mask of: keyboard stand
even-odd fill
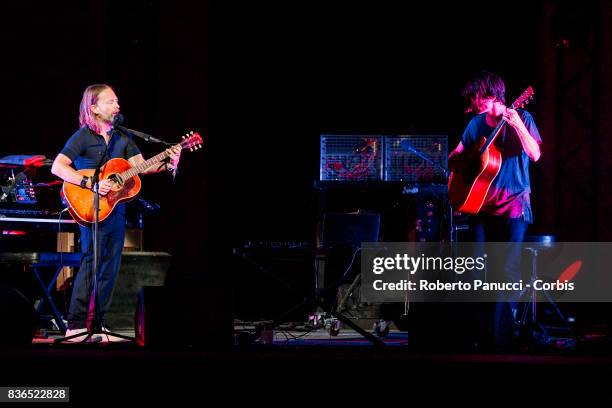
[[[0,253],[0,263],[13,264],[20,264],[25,266],[32,270],[43,292],[43,298],[36,308],[37,312],[41,311],[45,299],[49,304],[59,329],[65,332],[67,328],[62,316],[52,298],[51,292],[62,269],[67,266],[75,267],[80,265],[82,253],[31,252],[27,253]],[[39,268],[55,267],[57,269],[50,283],[46,284],[42,278]]]

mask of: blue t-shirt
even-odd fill
[[[102,158],[102,164],[113,158],[119,158],[128,159],[141,153],[136,145],[131,134],[125,134],[122,132],[113,132],[108,144],[108,150],[106,150],[106,143],[103,136],[99,135],[86,126],[83,126],[72,135],[65,145],[61,153],[70,158],[74,166],[77,170],[86,169],[95,169]]]
[[[533,223],[533,216],[530,203],[530,191],[529,164],[530,160],[523,148],[519,137],[515,130],[510,125],[506,124],[494,143],[502,155],[502,163],[499,173],[493,181],[482,208],[481,212],[510,219],[517,218],[522,218],[529,223]],[[485,113],[472,117],[462,136],[461,140],[466,149],[471,149],[478,140],[482,137],[488,138],[494,129],[487,124]],[[541,144],[541,137],[531,114],[524,110],[518,110],[519,115],[522,119],[527,129],[537,143]]]

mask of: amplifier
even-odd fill
[[[448,138],[444,135],[320,135],[320,181],[359,182],[381,181],[386,182],[430,183],[439,183],[446,184],[444,172],[447,168]]]
[[[401,135],[386,138],[385,143],[384,165],[385,181],[400,181],[414,183],[445,183],[445,176],[443,170],[447,168],[448,145],[447,136],[441,135]]]
[[[320,181],[330,180],[337,181],[369,181],[382,180],[383,176],[382,159],[383,137],[371,135],[362,136],[352,135],[321,135],[320,144]]]

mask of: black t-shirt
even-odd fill
[[[103,155],[102,164],[113,158],[119,158],[128,159],[141,153],[136,145],[131,134],[127,134],[122,132],[114,132],[108,143],[108,150],[106,150],[106,143],[103,136],[99,135],[86,126],[83,126],[72,135],[65,145],[61,153],[70,158],[74,166],[77,170],[86,169],[92,169],[96,168]]]

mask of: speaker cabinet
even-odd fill
[[[2,322],[0,326],[0,346],[5,347],[21,347],[26,348],[31,346],[33,338],[33,332],[36,315],[34,308],[28,298],[15,288],[5,285],[0,285],[0,321]]]
[[[237,252],[233,258],[229,268],[231,272],[233,309],[237,319],[252,321],[281,319],[287,322],[301,322],[306,321],[309,311],[307,307],[298,307],[306,299],[313,296],[315,285],[314,257],[311,249],[303,249],[279,248],[272,245],[267,247],[251,248]]]
[[[135,319],[136,341],[138,345],[149,348],[183,348],[206,349],[225,349],[231,347],[233,343],[233,320],[228,300],[223,295],[223,291],[211,286],[191,282],[169,287],[143,287],[139,293]]]
[[[167,272],[170,266],[171,257],[170,254],[163,252],[124,252],[122,256],[121,268],[115,286],[111,306],[107,318],[110,327],[115,330],[120,329],[132,329],[134,324],[134,314],[136,309],[138,293],[142,287],[151,286],[161,286],[165,285]]]

